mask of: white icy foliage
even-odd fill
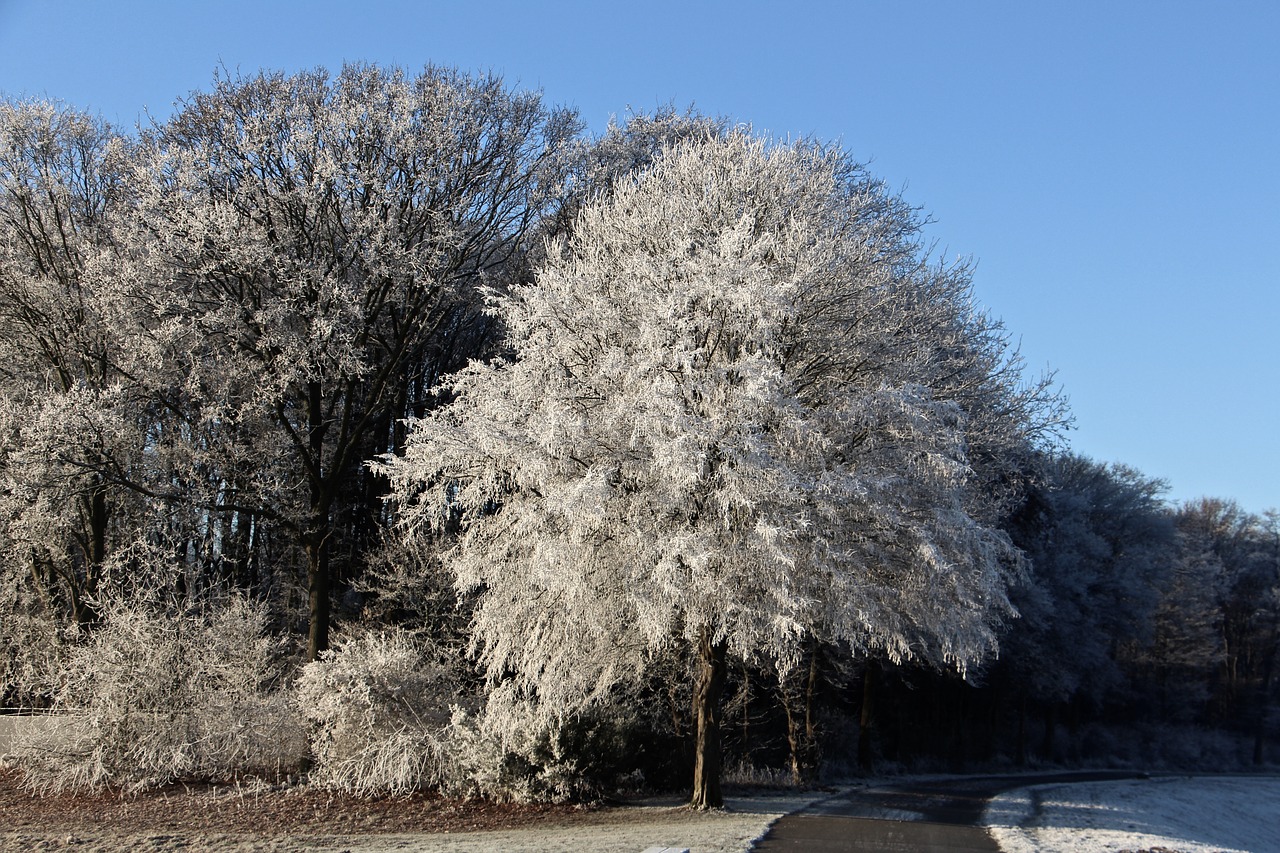
[[[458,531],[446,558],[461,592],[476,594],[474,637],[481,660],[495,679],[511,673],[548,708],[569,709],[598,700],[673,642],[693,642],[704,629],[742,657],[766,656],[785,668],[797,659],[802,639],[812,634],[899,659],[924,656],[963,667],[993,649],[992,617],[1007,608],[1002,565],[1012,556],[1006,538],[971,517],[966,429],[971,417],[943,380],[989,327],[969,310],[967,277],[921,263],[911,212],[839,152],[813,145],[775,146],[739,132],[673,147],[649,169],[582,210],[567,242],[553,247],[535,282],[494,300],[514,354],[509,363],[473,364],[453,381],[456,402],[416,423],[404,460],[387,460],[408,526],[417,533]]]
[[[452,681],[431,648],[405,631],[390,630],[346,635],[317,661],[305,665],[297,684],[297,702],[303,716],[311,725],[310,738],[315,765],[310,776],[311,782],[363,796],[402,795],[444,781],[447,768],[445,739],[451,718]]]
[[[95,790],[122,784],[136,790],[188,779],[264,777],[296,769],[306,753],[300,723],[283,692],[270,689],[280,673],[271,661],[279,655],[275,642],[267,637],[265,608],[236,596],[199,609],[168,610],[117,599],[103,607],[104,618],[88,641],[68,648],[51,723],[18,740],[11,756],[26,774],[28,785],[36,791]]]

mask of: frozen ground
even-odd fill
[[[189,853],[196,850],[216,853],[425,853],[637,853],[655,845],[690,849],[695,853],[745,853],[781,815],[801,808],[825,795],[815,792],[791,794],[782,793],[728,798],[728,810],[699,813],[678,806],[676,799],[615,810],[602,820],[570,825],[488,831],[378,834],[310,834],[304,836],[276,836],[172,830],[123,833],[83,825],[54,831],[22,830],[7,832],[0,826],[0,850],[75,850],[79,853],[118,853],[141,851],[152,853]]]
[[[357,853],[392,850],[416,853],[492,853],[496,851],[527,851],[531,853],[581,853],[587,851],[606,853],[637,853],[652,846],[690,848],[693,853],[744,853],[783,814],[800,809],[822,796],[817,793],[752,797],[727,798],[728,810],[705,813],[673,808],[669,805],[654,805],[649,819],[639,814],[629,821],[605,825],[470,833],[451,836],[419,836],[346,839],[333,849]]]
[[[1004,853],[1030,853],[1142,851],[1159,848],[1180,853],[1238,853],[1280,853],[1280,779],[1264,777],[1171,777],[1146,780],[1039,786],[1012,791],[993,800],[983,817]]]

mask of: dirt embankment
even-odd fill
[[[112,792],[35,796],[23,788],[20,771],[0,767],[0,832],[9,836],[39,835],[69,839],[107,834],[121,836],[144,834],[215,835],[242,835],[269,838],[360,834],[443,833],[582,822],[602,819],[610,809],[546,804],[524,805],[452,800],[425,794],[401,798],[363,799],[307,789],[269,789],[232,785],[171,786],[133,796]]]
[[[17,770],[0,768],[0,850],[72,850],[82,853],[213,851],[222,853],[370,853],[392,849],[406,853],[475,853],[532,851],[562,853],[590,850],[600,853],[633,853],[651,846],[693,847],[703,853],[742,853],[779,817],[825,795],[820,791],[744,790],[731,797],[727,811],[695,812],[680,805],[680,797],[627,805],[589,806],[537,804],[524,805],[452,800],[429,794],[370,800],[300,787],[277,789],[206,785],[177,785],[132,796],[111,793],[34,796],[23,788]]]

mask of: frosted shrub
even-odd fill
[[[273,775],[296,768],[306,753],[299,720],[282,694],[270,692],[272,641],[265,635],[262,609],[237,597],[201,613],[165,613],[120,603],[106,606],[104,620],[88,641],[72,649],[55,708],[60,712],[48,725],[17,742],[14,757],[27,773],[29,785],[39,790],[94,789],[117,784],[136,790],[178,780],[236,778],[248,775]]]
[[[0,619],[0,705],[27,708],[45,708],[52,700],[61,673],[66,670],[67,639],[51,619],[6,606]]]
[[[306,665],[297,685],[297,701],[310,725],[313,764],[312,782],[363,796],[400,795],[441,784],[448,764],[445,740],[453,682],[432,649],[424,642],[401,630],[362,633],[340,639],[319,660]]]
[[[475,795],[498,801],[563,801],[596,799],[616,787],[621,777],[632,769],[639,753],[633,738],[640,724],[626,706],[594,707],[564,717],[550,714],[517,694],[508,683],[493,690],[484,709],[477,716],[456,710],[449,738],[454,772],[448,781],[456,794]]]

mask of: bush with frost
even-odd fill
[[[553,714],[506,683],[492,689],[483,708],[475,715],[456,708],[449,739],[452,772],[447,780],[455,794],[474,795],[498,801],[576,801],[597,799],[616,790],[624,777],[635,778],[638,764],[643,760],[640,738],[644,724],[628,703],[605,703],[568,715]]]
[[[448,730],[455,683],[443,658],[429,643],[404,630],[390,630],[359,632],[339,639],[332,648],[304,668],[296,687],[296,699],[309,725],[312,759],[311,782],[363,796],[398,795],[442,785],[448,772]]]
[[[0,706],[27,709],[45,709],[52,701],[62,674],[65,670],[68,647],[67,631],[61,630],[53,620],[33,609],[9,606],[0,589],[0,697]]]
[[[283,691],[276,688],[278,651],[266,631],[264,608],[235,595],[223,601],[185,610],[117,601],[103,607],[103,622],[67,654],[67,667],[49,723],[31,731],[15,744],[11,757],[25,770],[29,784],[37,790],[98,789],[113,784],[136,790],[181,780],[276,776],[295,770],[306,754],[300,721]]]

